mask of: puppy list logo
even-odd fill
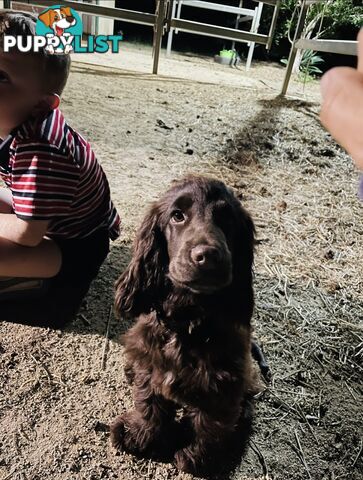
[[[59,5],[55,5],[44,11],[39,15],[36,24],[36,35],[27,37],[17,36],[4,36],[4,52],[9,52],[11,48],[16,47],[19,51],[24,52],[32,51],[37,52],[43,48],[51,54],[68,54],[72,52],[79,53],[106,53],[111,46],[112,53],[119,53],[119,42],[122,41],[122,35],[89,35],[86,41],[86,45],[82,45],[82,39],[83,27],[81,18],[77,12],[72,8]]]

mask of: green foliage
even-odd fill
[[[229,58],[233,58],[235,54],[235,51],[231,50],[228,50],[224,49],[219,52],[220,57]]]
[[[296,5],[299,2],[296,0],[283,0],[280,11],[280,36],[287,37],[291,28],[292,33],[296,26],[298,11],[298,9],[295,9]],[[283,17],[285,18],[281,18],[281,14]]]
[[[322,2],[311,6],[308,13],[307,22],[308,23],[319,14],[323,14],[323,20],[320,27],[320,22],[314,33],[316,33],[318,26],[324,33],[322,38],[329,38],[334,39],[340,31],[342,27],[352,27],[358,29],[363,26],[363,7],[362,0],[334,0],[333,2],[327,3]],[[297,3],[296,0],[283,0],[281,8],[281,12],[289,18],[283,22],[282,29],[282,34],[287,35],[292,22],[294,28],[297,20],[297,14],[291,19]]]
[[[320,56],[311,50],[305,50],[303,54],[302,59],[300,65],[300,72],[304,75],[313,76],[318,73],[321,74],[322,70],[316,66],[324,62],[321,56]]]
[[[312,39],[320,31],[320,38],[337,39],[355,39],[360,27],[363,27],[363,5],[362,0],[336,0],[328,4],[319,3],[310,7],[307,19],[307,24],[313,20],[318,15],[322,14],[323,20],[317,22],[312,34]],[[299,9],[296,9],[297,0],[283,0],[280,11],[279,18],[275,34],[274,43],[272,54],[280,58],[288,56],[290,44],[287,40],[289,34],[293,37],[298,17]]]
[[[317,66],[324,62],[323,58],[316,53],[312,50],[305,50],[302,57],[300,64],[299,70],[300,74],[299,76],[303,81],[307,81],[309,79],[313,79],[316,74],[321,74],[322,70]],[[287,59],[282,59],[280,63],[287,64]]]
[[[363,5],[361,0],[357,1],[353,0],[335,0],[334,2],[326,6],[324,14],[324,20],[322,25],[324,32],[323,38],[330,38],[334,39],[339,33],[341,27],[353,27],[354,29],[358,29],[363,26]],[[311,15],[315,14],[324,8],[324,4],[318,4],[311,9]]]

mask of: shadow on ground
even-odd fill
[[[81,68],[76,66],[72,67],[72,72],[80,74],[106,78],[111,77],[126,79],[139,80],[157,83],[161,81],[173,84],[179,83],[192,85],[197,83],[203,85],[214,85],[214,83],[212,82],[199,81],[194,79],[187,80],[187,79],[176,77],[172,77],[160,75],[156,75],[149,73],[140,73],[129,71],[125,71],[118,69],[113,70],[109,70],[109,67],[103,67],[103,69],[92,68],[92,65],[86,67],[83,63]]]
[[[114,284],[118,276],[125,269],[130,257],[129,246],[122,244],[112,246],[108,257],[102,266],[98,275],[92,282],[76,283],[70,278],[57,287],[51,287],[44,297],[35,299],[4,301],[0,303],[1,313],[1,320],[36,327],[73,330],[79,333],[89,333],[102,334],[103,330],[97,322],[87,321],[86,315],[81,313],[91,309],[95,313],[100,309],[100,302],[104,301],[108,305],[112,305]]]
[[[104,334],[104,328],[113,300],[114,283],[121,272],[125,269],[130,257],[130,246],[122,243],[111,246],[111,251],[98,276],[92,283],[76,284],[70,278],[57,288],[52,288],[44,298],[31,300],[1,301],[1,319],[5,321],[27,325],[60,329],[66,328],[79,333],[87,333]],[[272,121],[277,118],[282,108],[289,108],[300,111],[303,109],[305,113],[318,121],[316,115],[311,109],[312,104],[298,100],[293,100],[277,97],[271,100],[259,100],[262,108],[257,114],[238,134],[235,139],[233,153],[226,151],[228,160],[237,167],[250,162],[257,158],[260,151],[268,150],[278,127],[277,122]],[[113,75],[113,72],[105,72],[92,69],[80,69],[81,73],[86,73],[102,75]],[[118,70],[114,75],[121,75]]]
[[[270,156],[276,145],[276,135],[280,137],[282,132],[285,135],[290,132],[296,136],[301,134],[299,130],[294,131],[294,125],[284,126],[285,131],[281,132],[282,127],[281,120],[285,111],[290,110],[303,114],[305,117],[310,118],[320,127],[320,122],[317,114],[314,110],[315,103],[296,99],[290,99],[280,96],[270,99],[261,99],[256,102],[262,107],[257,112],[254,117],[245,124],[226,145],[223,153],[230,165],[237,171],[247,165],[258,164],[260,160]],[[292,156],[291,160],[294,160],[292,152]]]

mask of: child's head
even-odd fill
[[[25,53],[13,48],[7,53],[3,51],[3,35],[22,36],[35,36],[36,17],[28,13],[0,10],[0,132],[13,128],[32,115],[36,115],[54,108],[58,102],[58,98],[65,87],[69,72],[70,64],[70,55],[52,55],[43,50]]]

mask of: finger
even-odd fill
[[[363,28],[361,28],[360,32],[359,32],[357,40],[358,40],[358,71],[363,74]]]
[[[363,168],[363,140],[361,119],[363,118],[363,76],[354,69],[346,68],[333,68],[323,76],[321,87],[323,96],[323,102],[320,116],[322,123],[330,132],[335,139],[352,157],[356,161],[358,168]]]
[[[327,71],[322,77],[320,83],[321,92],[323,100],[323,106],[327,107],[330,102],[334,99],[337,93],[337,90],[341,91],[342,89],[346,94],[346,85],[343,80],[348,80],[348,85],[352,78],[356,79],[355,78],[358,74],[353,68],[347,67],[336,67]]]

